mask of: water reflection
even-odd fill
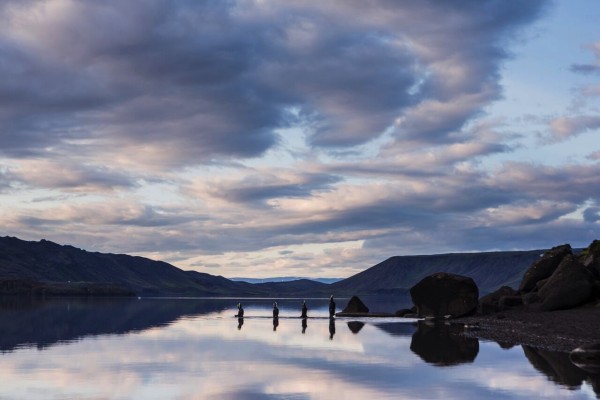
[[[582,371],[570,362],[567,355],[518,346],[505,350],[493,343],[464,338],[456,328],[443,325],[416,324],[374,320],[347,321],[328,318],[328,299],[323,299],[321,307],[311,305],[311,331],[307,330],[308,318],[298,318],[298,300],[279,301],[280,313],[276,321],[272,316],[272,300],[244,301],[246,311],[244,319],[235,315],[237,300],[185,300],[144,299],[129,301],[94,301],[56,300],[49,302],[12,302],[0,304],[0,344],[5,351],[0,357],[0,398],[333,398],[539,398],[588,398],[600,388],[598,376]],[[349,326],[336,332],[336,323]]]
[[[329,321],[329,339],[332,340],[336,332],[335,323],[335,318],[331,318],[330,316]]]
[[[363,322],[359,321],[350,321],[346,323],[350,331],[354,334],[358,334],[365,324]]]
[[[5,352],[24,346],[34,346],[41,350],[56,343],[73,341],[79,338],[104,334],[124,334],[170,324],[182,317],[220,312],[230,307],[231,301],[223,302],[210,302],[192,301],[178,302],[144,299],[112,299],[58,298],[46,300],[35,298],[8,297],[0,299],[0,324],[2,331],[0,338],[0,351]]]
[[[586,381],[592,386],[596,394],[600,394],[600,374],[586,371],[579,368],[571,362],[568,353],[554,352],[538,349],[528,346],[522,346],[524,354],[533,367],[547,376],[549,380],[570,389],[577,389]]]
[[[436,324],[420,321],[417,329],[412,338],[410,349],[421,358],[425,362],[439,366],[450,366],[465,363],[470,363],[474,361],[479,352],[479,343],[478,339],[466,337],[461,334],[462,327],[456,325]]]

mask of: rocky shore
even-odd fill
[[[463,334],[468,337],[494,341],[506,346],[525,345],[551,351],[569,352],[576,348],[581,346],[600,342],[600,307],[587,306],[582,308],[547,312],[533,312],[521,309],[509,310],[495,314],[484,315],[480,314],[451,320],[451,324],[464,325]]]
[[[568,244],[555,247],[545,253],[525,272],[519,288],[515,289],[505,286],[478,299],[479,290],[471,278],[441,272],[428,276],[410,289],[414,309],[401,311],[404,316],[418,316],[445,321],[449,324],[463,326],[463,334],[468,337],[495,341],[507,346],[524,345],[547,350],[569,352],[578,347],[600,343],[600,240],[595,240],[582,252],[576,255]]]

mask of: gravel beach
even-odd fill
[[[567,310],[546,312],[519,310],[511,310],[495,314],[485,315],[479,315],[452,320],[451,324],[465,324],[464,334],[469,337],[473,337],[485,340],[492,340],[504,345],[526,345],[552,351],[569,352],[578,347],[587,344],[600,343],[600,307],[589,306],[580,308]]]

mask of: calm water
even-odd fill
[[[336,319],[332,324],[326,316],[327,299],[308,299],[309,317],[305,327],[299,317],[301,300],[278,301],[281,316],[275,325],[271,315],[272,300],[242,300],[246,316],[242,324],[234,316],[237,299],[150,299],[86,301],[78,300],[28,301],[5,298],[0,304],[0,399],[316,399],[455,398],[596,398],[592,384],[600,390],[600,377],[591,375],[570,364],[567,354],[547,352],[522,347],[502,348],[499,344],[468,339],[456,335],[448,329],[387,320],[358,320]],[[338,300],[338,308],[345,305],[345,300]]]

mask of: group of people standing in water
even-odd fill
[[[329,302],[329,313],[330,323],[329,325],[330,339],[333,339],[333,335],[335,334],[335,324],[334,319],[336,308],[335,302],[332,294]],[[305,301],[303,301],[301,309],[302,329],[302,334],[304,334],[306,330],[307,326],[308,312],[308,308]],[[279,309],[276,301],[273,304],[273,331],[277,331],[276,330],[279,324]],[[243,326],[244,310],[242,304],[238,302],[237,306],[238,312],[235,316],[238,318],[238,331]]]

